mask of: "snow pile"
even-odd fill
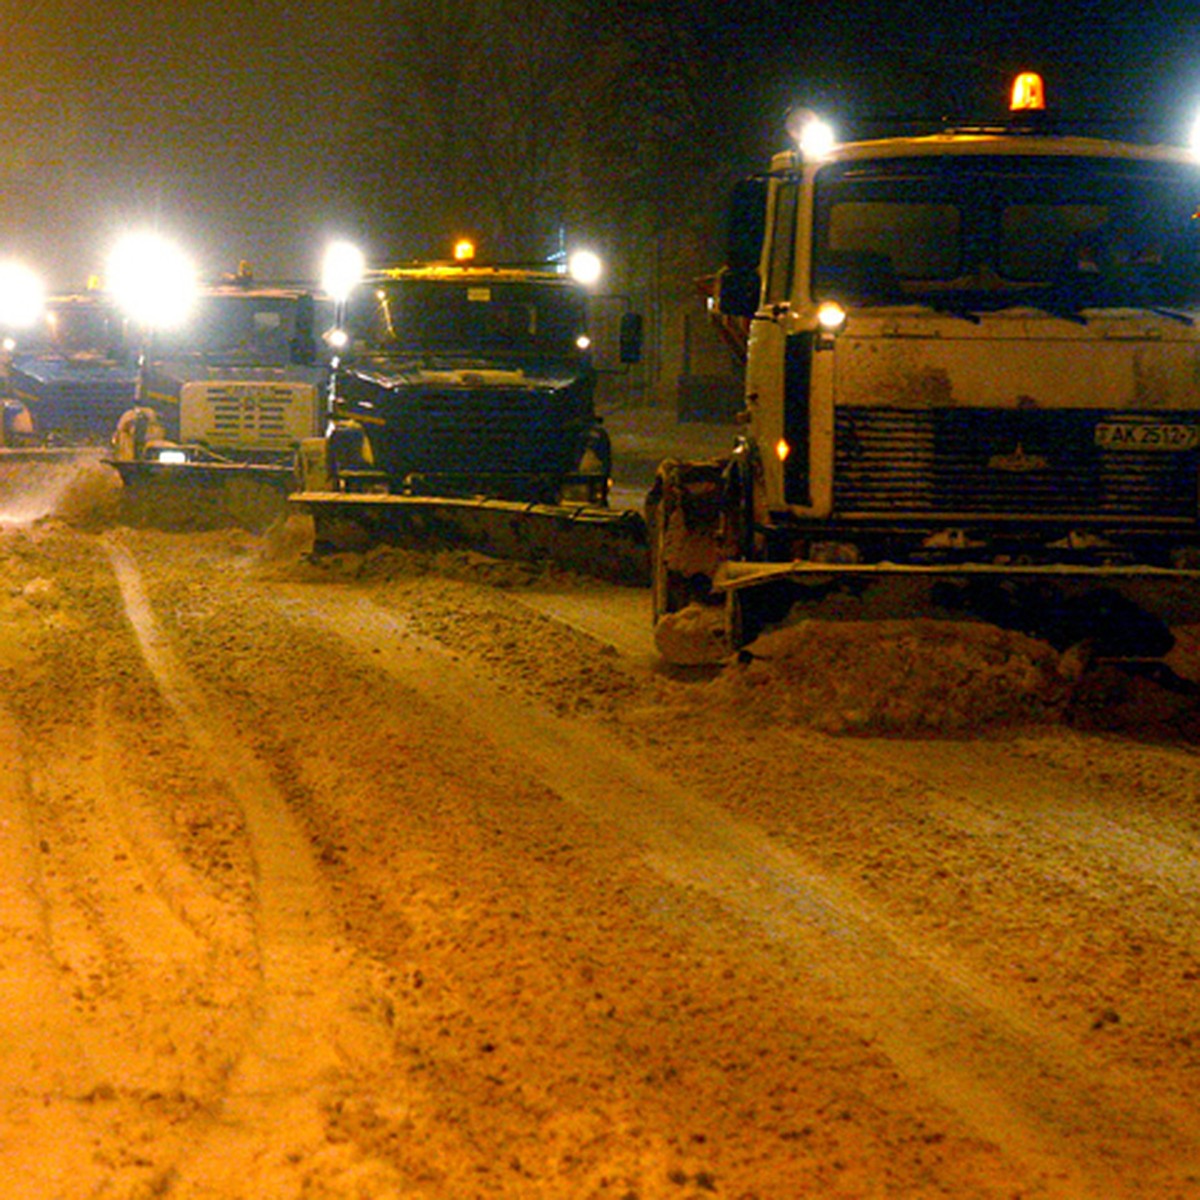
[[[80,528],[93,528],[111,523],[119,512],[121,483],[116,473],[97,458],[83,455],[44,460],[0,459],[0,524],[24,524],[48,518],[57,518]]]
[[[92,529],[109,525],[117,519],[120,509],[122,490],[120,478],[112,468],[98,461],[83,460],[74,464],[71,470],[63,472],[62,485],[55,502],[54,515],[69,524],[79,528]]]
[[[437,548],[426,550],[379,544],[358,557],[358,573],[364,580],[383,581],[433,576],[504,590],[538,587],[551,583],[560,586],[578,586],[579,582],[571,573],[549,561],[532,562],[524,560],[498,558],[475,550]]]
[[[879,622],[811,622],[764,634],[706,687],[708,704],[760,721],[802,725],[830,732],[885,732],[962,731],[1059,715],[1073,695],[1074,674],[1051,647],[1018,634],[983,625],[913,621]]]

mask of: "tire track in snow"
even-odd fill
[[[865,764],[882,775],[903,774],[929,796],[944,821],[970,832],[988,832],[1001,824],[1070,849],[1075,863],[1090,861],[1107,872],[1118,872],[1174,902],[1200,903],[1200,866],[1195,835],[1180,838],[1178,830],[1157,829],[1155,821],[1133,814],[1118,814],[1113,807],[1112,784],[1101,784],[1058,767],[1044,766],[1004,754],[997,765],[996,743],[950,740],[910,742],[857,739],[855,745]],[[1173,941],[1183,936],[1190,949],[1200,952],[1200,931],[1182,930],[1161,914],[1141,910],[1142,920]],[[1111,898],[1103,889],[1093,887],[1084,889],[1096,899]],[[1198,787],[1200,783],[1200,763],[1192,762]]]
[[[156,619],[133,556],[117,536],[107,535],[104,541],[138,644],[161,692],[212,769],[219,784],[228,789],[243,814],[256,865],[257,931],[261,978],[256,1020],[240,1059],[231,1066],[224,1103],[207,1139],[162,1184],[176,1195],[250,1194],[256,1168],[272,1159],[263,1147],[312,1145],[325,1142],[322,1101],[349,1067],[378,1058],[385,1031],[368,1025],[362,1013],[349,1011],[354,974],[327,903],[310,846],[269,773],[187,671]]]
[[[277,603],[295,619],[321,623],[381,668],[468,723],[596,821],[616,826],[639,846],[643,859],[669,883],[705,892],[789,952],[799,971],[817,976],[844,996],[847,1020],[861,1027],[911,1081],[1061,1196],[1125,1195],[1163,1170],[1187,1173],[1200,1169],[1200,1117],[1159,1102],[1136,1073],[1098,1060],[1079,1040],[1047,1028],[1005,992],[970,972],[952,952],[898,926],[857,894],[711,802],[686,791],[590,727],[554,717],[497,689],[434,642],[422,638],[396,614],[352,593],[287,584],[278,590]]]
[[[84,1113],[77,1102],[96,1086],[98,1077],[77,1036],[79,1021],[63,991],[63,977],[51,946],[51,917],[41,875],[39,835],[33,810],[31,781],[22,751],[25,740],[12,714],[0,706],[0,863],[0,997],[0,1094],[3,1098],[5,1128],[35,1126],[37,1135],[0,1144],[0,1172],[9,1196],[64,1195],[83,1181],[98,1181]],[[40,1149],[50,1139],[59,1146],[50,1162]]]

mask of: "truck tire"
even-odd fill
[[[298,447],[295,459],[295,481],[297,489],[301,492],[329,492],[336,491],[337,487],[330,464],[327,438],[304,438]]]

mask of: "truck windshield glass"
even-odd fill
[[[482,352],[543,357],[578,357],[583,353],[579,341],[586,328],[585,296],[569,286],[555,284],[413,280],[380,281],[362,289],[350,300],[348,326],[357,349],[366,353]]]
[[[117,357],[123,352],[123,322],[114,308],[101,302],[80,299],[52,300],[47,305],[44,321],[18,339],[17,344],[19,352],[62,355],[68,357]]]
[[[224,295],[200,297],[189,321],[181,329],[159,332],[155,339],[156,354],[181,354],[234,355],[267,365],[282,364],[288,362],[291,342],[295,335],[296,298],[291,296],[273,296]]]
[[[1188,164],[1085,157],[971,155],[885,159],[832,164],[819,173],[816,188],[814,274],[817,299],[834,298],[850,303],[899,303],[914,301],[981,311],[1026,303],[1076,310],[1086,307],[1200,307],[1200,170]]]

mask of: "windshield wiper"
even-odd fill
[[[919,302],[938,313],[956,317],[975,325],[981,324],[982,315],[972,306],[964,304],[956,304],[943,300],[924,298]]]
[[[1195,319],[1185,312],[1157,306],[1134,304],[1129,307],[1141,309],[1153,314],[1189,327],[1194,327]]]

